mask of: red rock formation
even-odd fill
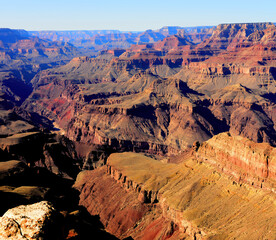
[[[179,239],[186,238],[207,239],[214,237],[225,239],[229,238],[246,239],[254,234],[254,238],[268,236],[273,236],[273,230],[266,230],[254,231],[255,227],[261,225],[272,229],[276,220],[274,210],[265,211],[266,206],[270,209],[274,197],[261,189],[257,191],[249,185],[238,184],[233,180],[233,176],[227,177],[227,175],[216,170],[210,161],[202,163],[200,158],[192,159],[187,155],[182,164],[166,164],[144,156],[140,154],[128,153],[110,155],[106,166],[93,171],[86,171],[79,173],[75,186],[80,192],[80,202],[90,213],[99,215],[101,220],[108,231],[121,238],[130,236],[135,239]],[[256,222],[256,218],[269,220],[269,227],[266,221],[261,221]],[[223,160],[215,159],[221,165],[225,164]],[[204,145],[198,148],[197,155],[201,151]],[[260,198],[264,201],[260,206],[259,202]],[[213,153],[214,149],[207,149]],[[241,218],[248,220],[241,222]],[[231,172],[234,176],[237,172]],[[247,233],[241,235],[242,231]]]
[[[205,161],[219,168],[221,171],[229,174],[239,181],[244,181],[250,184],[273,191],[275,191],[273,182],[276,180],[276,149],[265,143],[255,143],[245,138],[239,137],[241,136],[230,135],[230,133],[222,133],[203,143],[201,145],[197,151],[196,155],[199,160]]]
[[[42,71],[33,80],[34,91],[24,105],[30,111],[34,111],[56,121],[57,125],[64,130],[71,139],[75,141],[89,142],[95,144],[107,144],[111,147],[137,151],[143,149],[148,152],[155,153],[175,153],[190,147],[195,140],[204,141],[216,134],[226,131],[230,131],[248,138],[257,142],[267,142],[272,145],[276,145],[276,132],[274,126],[276,121],[274,96],[276,91],[275,83],[276,69],[273,43],[275,39],[275,25],[261,24],[230,24],[218,26],[211,38],[198,45],[191,44],[186,36],[172,36],[152,45],[147,44],[135,45],[119,56],[115,58],[115,51],[108,51],[96,58],[81,57],[75,58],[65,66],[51,70]]]
[[[92,171],[86,171],[79,174],[75,186],[81,193],[80,196],[80,204],[87,208],[90,214],[100,216],[101,221],[107,230],[119,238],[123,238],[131,235],[136,239],[179,239],[180,236],[187,236],[187,234],[179,232],[177,227],[169,220],[163,217],[161,211],[153,205],[144,204],[145,199],[141,199],[138,192],[139,186],[132,182],[120,177],[120,173],[113,170],[111,176],[106,174],[105,167]],[[133,189],[137,189],[137,191],[133,191]],[[110,167],[108,171],[111,171]]]
[[[158,50],[169,50],[176,49],[182,46],[188,45],[192,45],[192,43],[185,38],[183,38],[179,36],[175,35],[166,38],[159,42],[154,44],[154,48]]]
[[[212,36],[200,45],[203,47],[207,47],[221,49],[231,49],[231,47],[236,45],[241,42],[242,42],[253,33],[257,31],[261,31],[270,27],[274,25],[271,23],[246,23],[244,24],[220,24],[214,31]]]
[[[101,53],[101,55],[106,54],[110,54],[114,56],[114,57],[118,57],[126,51],[123,49],[114,49],[112,50],[105,50],[101,51],[100,55]]]

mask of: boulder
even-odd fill
[[[37,203],[29,205],[22,205],[8,210],[0,219],[0,240],[9,239],[59,239],[60,236],[57,230],[57,212],[49,202],[45,201],[42,201]]]

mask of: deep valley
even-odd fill
[[[0,239],[176,239],[210,240],[221,239],[262,239],[273,240],[276,236],[276,208],[275,203],[276,159],[276,29],[274,23],[221,24],[217,26],[195,27],[169,27],[141,32],[122,32],[114,30],[76,31],[29,31],[0,28],[0,192],[1,198]]]

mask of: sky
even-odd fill
[[[124,31],[143,31],[149,29],[158,29],[164,26],[179,26],[183,27],[196,26],[211,26],[223,23],[271,22],[276,22],[276,0],[222,0],[218,1],[198,0],[141,0],[74,0],[0,0],[0,28],[7,28],[31,30],[93,30],[114,29]]]

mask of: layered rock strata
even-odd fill
[[[268,23],[257,24],[230,24],[218,26],[213,35],[202,43],[197,45],[192,44],[187,36],[171,36],[157,43],[136,45],[124,51],[118,51],[117,57],[114,51],[106,51],[97,58],[79,57],[73,59],[66,65],[55,69],[43,71],[36,75],[32,82],[34,90],[30,96],[23,105],[28,111],[38,113],[54,121],[65,133],[71,140],[75,141],[108,146],[117,151],[142,151],[161,155],[168,154],[177,154],[192,146],[194,141],[202,142],[221,132],[229,131],[257,142],[266,142],[276,147],[275,112],[275,78],[276,74],[275,55],[275,25]]]
[[[74,186],[80,191],[80,204],[86,207],[91,214],[99,214],[100,218],[107,230],[121,238],[131,236],[135,239],[147,239],[147,234],[154,239],[178,239],[185,237],[189,239],[244,239],[273,238],[275,231],[273,227],[276,222],[275,215],[275,196],[268,192],[256,189],[246,184],[238,184],[226,175],[216,170],[208,164],[195,159],[187,158],[180,164],[169,164],[160,162],[140,154],[128,153],[112,154],[109,158],[106,166],[97,170],[80,173]],[[149,216],[152,220],[151,226],[155,226],[157,219],[160,221],[159,232],[163,232],[169,226],[163,222],[170,222],[170,234],[162,235],[155,235],[145,226]]]
[[[276,149],[265,143],[255,143],[243,137],[232,135],[229,133],[223,133],[213,137],[213,138],[201,144],[195,155],[197,159],[205,161],[217,167],[221,171],[229,174],[235,177],[239,182],[246,181],[251,185],[275,192],[276,170]]]

